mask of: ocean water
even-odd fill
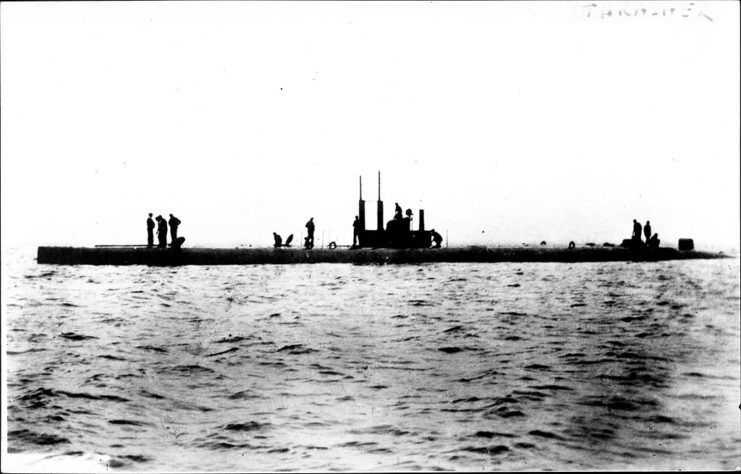
[[[360,266],[323,264],[158,268],[36,265],[31,252],[6,254],[2,275],[6,346],[8,463],[17,469],[154,471],[469,470],[732,469],[741,465],[739,259],[628,263],[523,263]]]

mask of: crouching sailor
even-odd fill
[[[431,232],[431,236],[434,243],[433,248],[440,248],[443,239],[441,235],[434,230],[436,229],[432,229]]]
[[[659,247],[660,241],[656,232],[649,240],[648,238],[647,246],[652,249],[656,249]]]

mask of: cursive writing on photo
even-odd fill
[[[682,3],[668,3],[660,2],[645,4],[647,3],[625,3],[620,5],[604,2],[606,3],[590,3],[582,5],[581,8],[586,18],[601,19],[628,18],[685,18],[690,19],[699,18],[712,22],[713,18],[708,14],[705,7],[694,2]]]

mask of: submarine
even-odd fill
[[[381,197],[379,171],[376,229],[366,229],[366,203],[362,196],[362,176],[359,181],[357,244],[347,248],[338,248],[333,241],[327,249],[279,247],[251,248],[183,248],[184,238],[179,238],[177,244],[168,248],[150,248],[145,245],[99,245],[91,247],[40,246],[37,250],[37,263],[60,265],[139,265],[162,266],[203,265],[315,264],[320,263],[368,264],[413,264],[436,263],[561,262],[566,263],[623,261],[643,262],[673,260],[729,258],[722,252],[695,251],[693,239],[679,239],[679,248],[635,246],[626,239],[620,246],[587,244],[579,246],[572,242],[566,246],[503,246],[431,247],[433,232],[425,229],[425,210],[419,209],[416,230],[411,228],[412,212],[408,209],[405,218],[398,212],[384,227],[384,206]]]

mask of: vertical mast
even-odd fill
[[[360,224],[359,230],[364,231],[365,229],[365,204],[362,198],[362,176],[359,176],[359,190],[358,217]]]
[[[381,199],[380,186],[381,181],[380,178],[380,171],[378,171],[378,191],[377,214],[377,230],[381,232],[384,228],[383,223],[383,203]]]

